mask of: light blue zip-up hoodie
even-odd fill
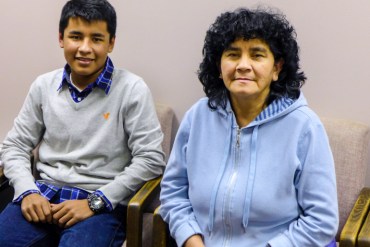
[[[201,99],[187,112],[179,128],[163,179],[161,186],[161,204],[160,213],[165,221],[169,223],[171,233],[180,247],[192,235],[201,234],[206,246],[215,247],[219,246],[242,247],[266,247],[268,243],[273,247],[324,247],[335,237],[338,226],[338,210],[334,162],[324,127],[316,114],[308,108],[306,101],[302,93],[296,101],[286,98],[276,100],[266,108],[247,127],[239,128],[230,104],[224,109],[211,110],[207,104],[208,98]]]

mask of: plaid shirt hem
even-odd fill
[[[26,191],[13,201],[14,202],[18,203],[22,201],[24,197],[33,193],[39,194],[45,197],[49,201],[53,200],[53,202],[58,203],[63,202],[67,200],[80,200],[87,199],[89,192],[82,189],[73,187],[65,186],[59,187],[55,185],[49,184],[43,182],[35,181],[36,184],[40,191],[34,190],[30,190]],[[111,212],[113,209],[112,205],[103,193],[99,189],[93,193],[102,198],[105,204],[107,212]]]

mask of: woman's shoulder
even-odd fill
[[[193,115],[197,115],[199,114],[203,115],[209,113],[213,111],[208,105],[208,98],[204,97],[198,100],[186,111],[185,116]]]

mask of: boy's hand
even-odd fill
[[[36,193],[33,193],[28,195],[22,199],[21,206],[21,210],[23,215],[27,221],[37,223],[41,222],[44,223],[52,223],[52,215],[51,208],[50,204],[48,200],[42,196]]]
[[[82,200],[68,200],[63,202],[59,204],[51,204],[51,209],[52,213],[53,223],[57,225],[62,228],[67,228],[94,215],[93,211],[89,208],[87,199]]]

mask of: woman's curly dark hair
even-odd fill
[[[285,96],[294,99],[299,97],[301,87],[304,83],[306,79],[304,72],[300,71],[299,62],[299,48],[296,39],[296,34],[294,29],[289,23],[284,15],[270,9],[265,9],[259,8],[255,10],[241,8],[231,12],[226,12],[220,15],[210,27],[206,34],[203,50],[203,60],[199,66],[198,77],[202,84],[205,94],[209,98],[208,104],[211,109],[215,109],[219,106],[225,109],[228,98],[228,91],[220,77],[220,65],[222,53],[238,38],[242,38],[246,40],[256,38],[264,40],[268,45],[274,56],[275,61],[283,60],[283,67],[279,75],[279,79],[270,85],[270,94],[267,100],[267,104],[271,103],[274,99]]]

